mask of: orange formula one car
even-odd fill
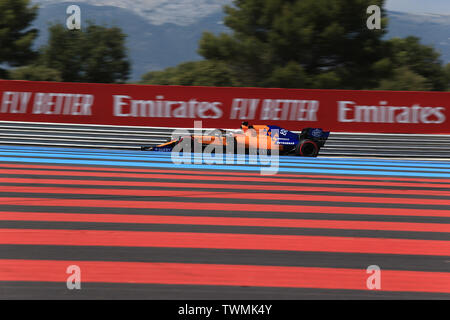
[[[249,125],[248,122],[243,122],[240,129],[236,130],[232,130],[216,129],[207,134],[182,136],[178,138],[156,146],[142,146],[140,150],[171,152],[173,148],[179,144],[189,144],[189,150],[202,152],[208,145],[224,147],[224,152],[230,150],[236,153],[248,153],[251,148],[257,150],[262,148],[266,149],[269,154],[273,148],[277,148],[279,155],[294,155],[312,157],[316,157],[320,149],[325,143],[329,136],[330,131],[324,131],[320,128],[305,128],[298,134],[280,127],[271,125]]]

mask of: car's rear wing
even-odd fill
[[[300,136],[300,140],[309,139],[314,141],[318,143],[320,148],[324,145],[330,134],[330,131],[325,131],[321,128],[305,128],[301,131]]]

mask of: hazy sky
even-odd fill
[[[162,4],[169,6],[178,5],[195,6],[196,3],[201,3],[204,7],[206,4],[213,5],[220,5],[225,3],[229,3],[233,0],[203,0],[200,2],[200,0],[72,0],[73,3],[82,2],[87,2],[92,4],[105,5],[113,5],[121,7],[126,7],[130,6],[149,9]],[[450,0],[386,0],[386,9],[414,13],[423,13],[450,14]],[[67,2],[71,0],[31,0],[34,2],[46,3]]]
[[[427,13],[446,14],[450,14],[450,0],[386,0],[386,9],[391,10],[400,11],[414,13]]]

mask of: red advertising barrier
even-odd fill
[[[164,86],[99,84],[17,81],[0,80],[0,120],[15,121],[115,125],[161,127],[176,127],[193,128],[195,120],[202,120],[202,128],[237,128],[243,120],[253,124],[273,124],[292,130],[299,130],[305,127],[318,127],[335,132],[412,133],[431,133],[450,134],[450,93],[442,92],[411,92],[377,91],[279,89]]]

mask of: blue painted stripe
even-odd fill
[[[183,164],[173,164],[171,153],[133,151],[74,148],[38,147],[0,146],[0,160],[6,162],[43,163],[119,166],[157,168],[174,168],[197,169],[258,171],[270,168],[266,165],[271,162],[250,164],[248,155],[233,155],[233,164],[226,164],[226,158],[219,157],[225,164],[208,164],[204,161],[213,161],[215,157],[204,157],[203,163],[194,163],[202,158],[202,155],[194,154],[180,158],[191,163]],[[445,178],[450,177],[449,171],[450,163],[431,161],[424,161],[372,159],[359,159],[345,158],[341,159],[331,158],[312,158],[284,157],[278,158],[278,172],[338,174],[346,174],[423,177],[436,177]],[[374,169],[374,171],[364,170],[362,169]],[[276,165],[277,160],[271,164]],[[270,156],[266,160],[270,160]]]
[[[409,167],[421,167],[446,168],[450,168],[450,162],[423,161],[401,160],[371,159],[351,158],[328,158],[324,157],[314,158],[306,158],[286,156],[281,156],[279,162],[282,163],[292,163],[297,164],[302,163],[313,163],[346,164],[350,163],[353,165],[371,165]],[[133,157],[128,159],[148,158],[149,156],[153,159],[164,159],[171,158],[171,154],[164,152],[135,151],[99,150],[84,149],[48,148],[33,148],[29,147],[25,149],[17,147],[11,148],[0,147],[0,150],[17,154],[30,153],[51,152],[56,155],[72,154],[75,155],[96,155],[108,157],[117,156],[117,160],[121,156],[128,157],[126,156]],[[248,160],[248,155],[244,157]],[[15,152],[19,149],[20,153]]]
[[[157,168],[199,169],[222,170],[255,171],[260,171],[264,169],[268,170],[268,167],[264,167],[239,165],[219,165],[197,164],[185,164],[163,163],[153,163],[121,161],[107,161],[85,160],[58,159],[44,158],[9,157],[0,157],[0,161],[11,162],[34,163],[57,164],[101,165],[106,166],[123,166],[134,167]],[[403,172],[391,171],[385,171],[343,170],[316,168],[287,168],[281,167],[274,170],[278,172],[305,173],[315,173],[332,174],[382,176],[424,177],[441,178],[450,178],[450,174],[442,173]]]
[[[150,156],[145,159],[141,157],[118,156],[108,155],[94,155],[72,154],[56,154],[37,152],[30,153],[24,152],[0,152],[0,155],[8,156],[13,155],[17,157],[26,157],[32,155],[33,157],[50,158],[60,157],[70,159],[104,160],[140,161],[143,162],[148,161],[148,165],[155,162],[168,162],[172,163],[172,159],[169,157],[161,158],[157,158]],[[436,168],[403,167],[398,167],[394,168],[390,167],[370,166],[360,165],[356,166],[351,164],[341,165],[322,163],[316,161],[309,163],[302,162],[298,163],[292,163],[287,169],[291,170],[295,170],[299,167],[302,167],[302,169],[322,167],[322,168],[343,169],[361,170],[366,169],[371,169],[375,170],[386,169],[400,171],[438,172],[450,173],[450,169]],[[187,157],[180,157],[179,159],[185,162],[189,159],[189,162],[195,163],[195,160],[201,160],[202,156],[194,156],[193,158],[191,154]],[[279,157],[279,167],[288,167]],[[214,157],[204,157],[203,159],[210,162],[214,161]],[[261,165],[259,157],[256,160],[255,165]],[[270,164],[271,158],[267,157],[265,161]],[[225,161],[220,157],[218,161],[224,163]],[[236,162],[236,155],[233,156],[233,161]]]

